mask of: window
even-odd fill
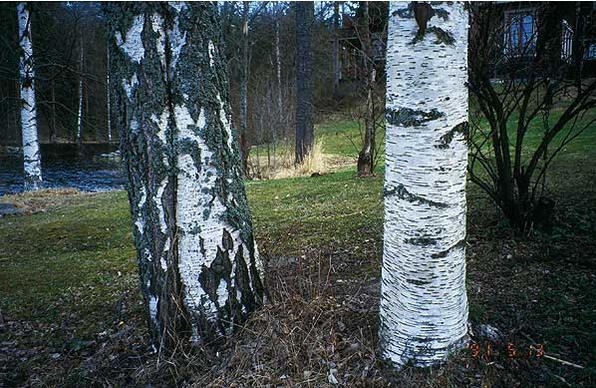
[[[516,56],[528,56],[535,55],[536,45],[536,27],[535,14],[534,10],[526,10],[524,11],[509,11],[505,13],[505,54]]]
[[[573,31],[566,20],[563,20],[562,23],[561,49],[561,59],[562,59],[568,62],[572,60],[572,55]]]
[[[584,59],[587,60],[595,60],[596,58],[596,42],[586,42],[585,44],[584,55]]]

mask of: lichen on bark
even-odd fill
[[[244,189],[236,134],[231,125],[226,71],[220,49],[217,12],[213,3],[115,3],[105,6],[114,40],[111,58],[115,89],[117,122],[123,129],[121,146],[129,177],[128,187],[140,268],[141,283],[149,308],[149,323],[156,345],[165,346],[185,338],[194,342],[211,343],[228,334],[263,302],[262,268],[253,238],[252,223]]]

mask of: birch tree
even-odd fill
[[[76,141],[79,146],[82,144],[82,131],[83,97],[83,84],[84,56],[83,35],[81,30],[80,34],[79,45],[79,69],[78,92],[78,105],[77,122]]]
[[[35,78],[31,23],[30,4],[22,2],[17,4],[17,11],[19,39],[20,50],[21,49],[19,66],[20,74],[20,83],[21,119],[22,138],[24,165],[24,191],[38,190],[42,182],[41,165],[41,160],[38,136],[36,113],[35,88]]]
[[[207,344],[228,334],[263,302],[262,265],[253,237],[251,217],[243,184],[237,135],[231,125],[226,67],[221,48],[218,15],[215,3],[175,3],[109,3],[106,10],[114,40],[110,52],[115,125],[121,129],[121,150],[129,176],[128,189],[140,270],[141,283],[149,313],[149,326],[156,344],[168,348],[180,339]]]
[[[108,138],[108,142],[112,143],[112,135],[111,114],[111,98],[110,93],[111,89],[110,84],[110,75],[109,68],[110,58],[110,54],[109,41],[106,47],[106,63],[107,61],[106,70],[106,104],[107,122]]]
[[[467,46],[468,12],[461,2],[423,3],[391,2],[389,22],[387,64],[385,214],[380,315],[381,319],[380,334],[382,355],[398,367],[410,362],[420,367],[444,360],[450,351],[463,347],[467,339],[468,304],[465,287],[466,179],[467,148],[464,136],[468,118],[468,95],[465,84],[467,79]]]

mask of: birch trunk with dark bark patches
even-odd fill
[[[243,184],[237,133],[232,129],[227,76],[220,44],[218,13],[214,3],[183,3],[110,3],[106,8],[114,41],[111,50],[111,69],[116,126],[121,129],[121,152],[127,168],[129,180],[128,187],[142,286],[149,312],[149,326],[156,345],[169,349],[180,340],[209,344],[229,334],[264,302],[261,261],[254,242],[251,217]]]
[[[375,122],[374,91],[376,79],[376,68],[373,60],[372,41],[370,30],[370,23],[368,2],[362,2],[363,16],[363,30],[361,36],[361,40],[364,57],[366,65],[366,88],[367,98],[364,122],[365,129],[363,142],[363,146],[359,154],[357,165],[358,176],[369,176],[374,174],[375,131],[376,133]]]
[[[333,72],[333,81],[332,85],[333,89],[333,96],[335,100],[339,100],[339,87],[340,75],[339,42],[339,16],[340,18],[339,9],[339,1],[334,2],[333,27],[333,46],[332,50]]]
[[[247,137],[248,107],[248,89],[249,67],[249,13],[250,1],[243,1],[243,15],[242,38],[242,58],[240,76],[240,148],[243,172],[248,173],[248,168],[249,146]]]
[[[296,89],[297,95],[296,118],[295,151],[295,160],[296,164],[302,163],[306,155],[309,154],[313,146],[314,139],[313,116],[312,68],[311,33],[311,28],[314,12],[314,2],[296,2],[296,32],[297,46],[296,56],[297,70]]]
[[[414,10],[420,3],[392,2],[390,9],[387,58],[386,158],[384,248],[382,271],[380,315],[380,342],[383,356],[399,368],[409,362],[417,366],[430,365],[444,360],[450,352],[464,346],[467,340],[468,306],[465,285],[466,187],[467,145],[463,134],[468,121],[467,60],[468,13],[464,4],[459,2],[433,3],[426,31],[417,24]]]
[[[21,105],[21,122],[24,170],[24,191],[38,190],[42,184],[41,159],[38,136],[36,113],[35,88],[35,78],[31,23],[30,4],[22,2],[17,4],[18,32],[19,30],[20,60],[19,64],[20,76],[20,85],[19,89]]]

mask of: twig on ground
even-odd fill
[[[565,365],[574,367],[579,369],[583,369],[586,368],[582,366],[574,363],[557,358],[546,354],[543,355],[544,358],[559,362],[560,363]]]

